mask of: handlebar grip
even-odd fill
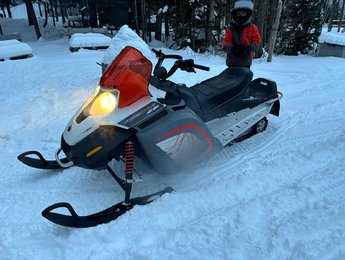
[[[159,51],[153,48],[152,47],[152,51],[156,54],[159,54]]]
[[[157,58],[160,58],[164,56],[164,55],[161,50],[157,50],[153,48],[151,49],[155,54]]]
[[[167,55],[162,52],[162,50],[157,50],[153,48],[151,50],[156,54],[157,58],[168,59],[175,59],[179,60],[182,59],[182,56],[174,54],[169,54]]]
[[[200,65],[196,64],[193,64],[193,67],[197,69],[208,71],[210,70],[210,67]]]

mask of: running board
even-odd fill
[[[235,139],[246,133],[250,128],[258,122],[269,114],[273,105],[274,101],[270,102],[270,100],[264,103],[263,103],[258,106],[251,109],[249,108],[236,112],[231,113],[223,118],[213,120],[207,123],[207,125],[215,137],[219,140],[223,147],[227,145]]]

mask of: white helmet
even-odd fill
[[[254,4],[250,1],[252,0],[237,0],[233,5],[231,12],[232,19],[235,24],[239,26],[244,26],[250,23],[252,18],[253,8],[254,10]],[[244,16],[238,16],[238,11],[245,11],[248,13]]]

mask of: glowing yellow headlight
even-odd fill
[[[93,103],[90,109],[90,114],[93,115],[105,114],[114,111],[115,108],[117,104],[117,99],[114,94],[113,94],[109,92],[105,92],[101,94],[100,94]]]
[[[97,86],[94,94],[90,97],[89,98],[84,104],[82,108],[83,109],[84,109],[92,102],[99,92],[100,90],[100,86]]]

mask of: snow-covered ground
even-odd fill
[[[171,186],[177,191],[166,195],[149,205],[135,208],[115,221],[93,228],[79,230],[57,226],[42,218],[40,213],[47,206],[60,201],[70,202],[81,216],[99,211],[123,199],[123,193],[107,172],[72,168],[60,172],[37,170],[21,164],[15,157],[20,153],[29,150],[38,150],[52,159],[55,151],[60,145],[60,137],[68,121],[78,107],[93,93],[101,75],[101,68],[96,63],[107,59],[109,52],[82,50],[75,53],[69,52],[68,38],[54,41],[35,41],[29,42],[35,56],[30,59],[0,62],[0,110],[0,141],[1,145],[0,158],[0,259],[178,259],[345,259],[345,93],[343,72],[345,68],[345,59],[329,57],[317,57],[303,56],[274,58],[274,62],[255,61],[252,69],[256,77],[274,78],[284,95],[281,104],[281,114],[279,118],[269,117],[269,125],[266,131],[242,142],[225,148],[211,160],[184,172],[168,176],[163,176],[148,170],[144,171],[144,182],[134,185],[133,196],[147,194],[161,189],[166,186]],[[191,85],[218,74],[225,69],[225,61],[223,57],[194,54],[188,50],[177,52],[187,58],[194,58],[196,63],[212,67],[210,72],[199,71],[195,74],[178,71],[171,79]],[[123,40],[135,44],[134,38],[129,39],[123,36]],[[119,49],[109,48],[114,54]],[[163,50],[168,53],[177,53],[171,50]],[[155,62],[153,54],[150,59]]]

